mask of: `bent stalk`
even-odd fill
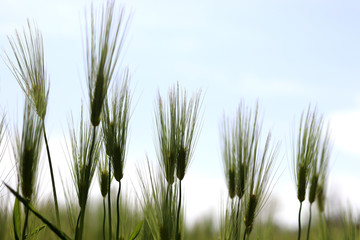
[[[43,121],[43,129],[45,142],[48,159],[49,166],[51,179],[53,192],[54,201],[56,214],[57,225],[60,227],[61,227],[60,219],[59,214],[58,202],[57,198],[56,187],[54,177],[52,164],[50,152],[48,142],[46,133],[45,129],[45,125]]]
[[[119,185],[117,197],[117,224],[116,239],[119,239],[120,221],[120,207],[119,205],[120,201],[121,185],[121,181],[119,181]]]
[[[180,240],[181,239],[181,235],[179,231],[180,218],[181,202],[182,195],[181,184],[181,182],[183,181],[179,180],[179,201],[178,206],[177,217],[176,234],[178,239],[176,240]]]

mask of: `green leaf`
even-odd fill
[[[30,237],[36,234],[46,227],[45,223],[44,225],[42,225],[34,229],[30,234],[26,235],[25,239],[26,238]]]
[[[129,240],[133,240],[136,239],[139,234],[143,224],[143,221],[141,221],[136,227],[132,234],[131,235],[129,239]]]
[[[21,212],[19,202],[17,198],[15,201],[13,212],[13,226],[14,230],[15,240],[19,240],[21,235]]]
[[[44,217],[32,206],[18,193],[8,185],[5,182],[4,184],[17,199],[27,208],[37,217],[47,225],[58,237],[64,240],[70,240],[72,239],[65,234],[67,233],[65,233],[59,229],[57,227]]]

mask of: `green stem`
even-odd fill
[[[81,208],[77,219],[75,230],[75,240],[78,240],[79,236],[78,237],[79,231],[78,233],[79,226],[81,215]]]
[[[119,239],[120,222],[120,205],[119,207],[120,199],[121,185],[121,181],[120,179],[119,184],[117,198],[117,224],[116,239],[117,240]]]
[[[310,230],[311,226],[312,212],[312,204],[310,204],[309,213],[309,219],[307,233],[307,240],[311,239],[310,238]]]
[[[181,239],[181,235],[179,231],[180,219],[181,202],[182,194],[181,182],[183,181],[179,180],[179,201],[178,205],[177,218],[176,233],[178,237],[178,239],[176,240],[180,240]]]
[[[245,229],[243,237],[243,240],[246,240],[247,233],[247,229]]]
[[[108,182],[109,186],[108,195],[108,211],[109,227],[109,240],[112,240],[112,226],[111,209],[111,161],[109,158],[109,180]]]
[[[238,199],[237,209],[236,218],[236,226],[235,224],[236,228],[235,227],[236,231],[236,239],[239,239],[241,235],[241,224],[242,224],[239,218],[240,210],[240,203],[241,199]]]
[[[105,196],[103,199],[103,213],[104,211],[103,218],[103,240],[107,239],[105,237],[106,234],[105,234],[106,218],[106,205]]]
[[[25,220],[23,228],[22,237],[23,240],[27,239],[26,238],[26,232],[28,221],[29,210],[30,209],[26,208],[25,213]]]
[[[46,134],[44,120],[43,122],[43,126],[44,136],[46,148],[48,158],[50,173],[52,185],[54,201],[56,214],[57,224],[60,228],[61,226],[59,212],[58,202],[57,198],[56,187],[55,183],[53,170],[51,158],[48,142]]]
[[[301,214],[302,206],[302,202],[300,202],[300,205],[298,217],[298,240],[302,239],[301,238]]]

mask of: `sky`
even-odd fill
[[[296,226],[298,205],[295,185],[291,170],[291,143],[302,112],[306,110],[310,104],[317,107],[330,127],[333,147],[331,158],[328,195],[333,203],[340,202],[344,207],[349,204],[358,210],[360,206],[360,191],[353,191],[353,186],[360,186],[360,125],[360,24],[360,3],[356,1],[241,1],[190,1],[134,0],[121,1],[130,20],[122,62],[123,67],[129,67],[132,77],[131,84],[133,95],[133,113],[130,124],[130,137],[125,174],[126,188],[130,193],[137,188],[136,166],[146,164],[146,156],[156,164],[154,107],[158,92],[165,96],[169,88],[178,82],[191,94],[202,88],[203,94],[201,133],[197,143],[193,160],[184,181],[187,222],[192,223],[206,215],[219,217],[222,200],[227,193],[221,155],[221,128],[224,117],[233,118],[241,101],[251,108],[259,101],[264,133],[271,130],[274,139],[281,144],[278,160],[279,169],[269,206],[276,206],[275,219],[284,226]],[[83,42],[84,34],[84,9],[89,6],[88,1],[0,0],[0,54],[11,53],[7,37],[13,36],[16,29],[21,31],[28,19],[35,21],[43,34],[47,72],[50,77],[50,92],[46,124],[57,177],[61,174],[65,179],[69,178],[65,141],[68,131],[68,123],[71,115],[79,116],[81,102],[87,110],[87,90],[84,75],[85,71]],[[5,111],[9,128],[13,130],[22,117],[23,94],[4,61],[0,61],[0,111]],[[11,169],[12,155],[9,151],[1,164]],[[51,185],[47,181],[41,184],[45,195],[51,193]],[[48,175],[46,165],[42,171],[45,179]],[[96,195],[98,190],[95,184],[91,190]],[[45,153],[42,160],[46,164]]]

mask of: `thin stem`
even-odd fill
[[[239,221],[240,204],[241,199],[238,199],[237,210],[235,225],[235,232],[236,230],[235,235],[236,239],[239,239],[241,235],[241,221]]]
[[[300,205],[298,217],[298,240],[302,239],[301,238],[301,214],[302,206],[302,202],[300,202]]]
[[[49,147],[46,133],[45,129],[45,125],[43,120],[43,126],[44,136],[46,147],[47,154],[48,158],[50,172],[52,185],[53,190],[53,194],[55,207],[57,223],[58,226],[61,227],[59,212],[58,203],[57,197],[56,188],[54,177],[52,164]]]
[[[22,239],[25,240],[26,238],[26,232],[28,220],[29,210],[30,209],[26,208],[25,213],[25,221],[24,223],[22,235]]]
[[[311,226],[312,212],[312,204],[310,204],[309,213],[309,220],[307,232],[307,240],[311,239],[310,238],[310,230]]]
[[[109,178],[108,185],[109,183],[108,198],[108,211],[109,227],[109,240],[112,240],[112,227],[111,210],[111,162],[109,159]]]
[[[181,202],[182,195],[181,182],[183,181],[179,180],[179,201],[177,214],[177,218],[176,233],[179,237],[180,238],[176,240],[180,240],[181,239],[180,235],[181,236],[179,231],[180,219]]]
[[[79,225],[80,221],[81,213],[81,208],[77,219],[75,231],[75,240],[78,240],[78,236],[79,238],[78,233]]]
[[[120,221],[120,205],[119,207],[120,199],[121,185],[121,181],[119,181],[119,185],[117,197],[117,226],[116,239],[119,239]]]
[[[103,240],[107,239],[105,237],[106,233],[105,235],[105,229],[106,223],[105,225],[106,221],[106,205],[105,196],[103,199],[103,213],[104,211],[103,218]]]
[[[246,240],[247,230],[248,229],[245,229],[243,237],[243,240]]]

